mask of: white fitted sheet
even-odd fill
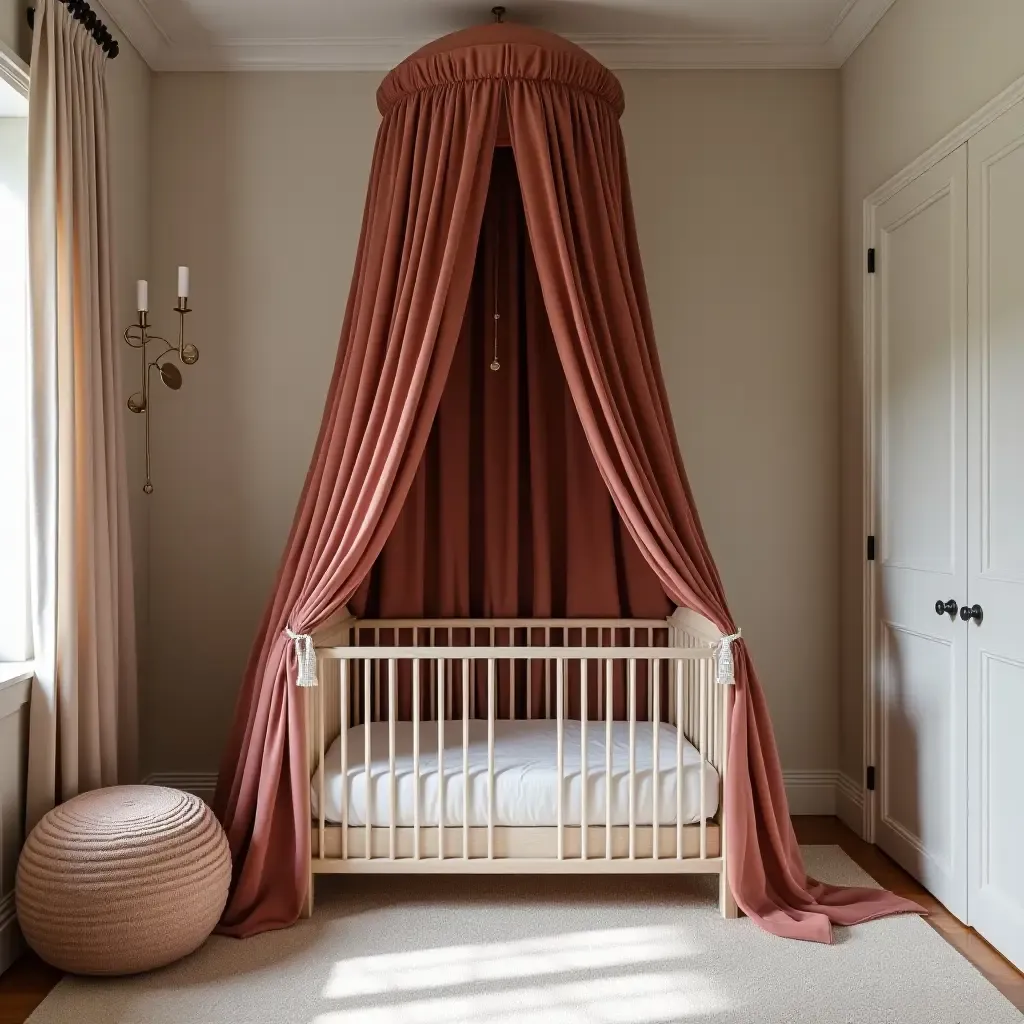
[[[557,826],[557,729],[554,720],[529,721],[499,721],[495,723],[495,826]],[[388,722],[370,724],[370,792],[371,826],[390,826],[390,804]],[[469,722],[469,825],[480,827],[488,825],[487,721]],[[463,825],[463,774],[462,721],[444,723],[444,825]],[[587,727],[587,822],[592,825],[606,824],[605,722],[593,721]],[[420,826],[438,825],[437,722],[423,721],[420,727]],[[397,827],[414,825],[413,725],[398,721],[395,741]],[[677,813],[676,729],[667,723],[659,726],[658,824],[675,825]],[[635,820],[638,825],[653,824],[653,724],[636,722]],[[564,723],[564,824],[581,824],[581,729],[578,720]],[[612,825],[629,825],[629,723],[615,721],[612,736]],[[355,826],[366,824],[367,788],[364,761],[364,726],[348,730],[348,824]],[[700,755],[694,746],[684,739],[682,792],[684,825],[700,820]],[[325,754],[325,819],[335,824],[341,822],[342,788],[339,736]],[[719,808],[719,773],[707,762],[704,781],[706,817],[713,817]],[[311,785],[314,817],[320,816],[315,773]]]

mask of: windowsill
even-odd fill
[[[33,662],[0,662],[0,692],[32,679],[33,675]]]

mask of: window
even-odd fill
[[[28,346],[27,211],[28,156],[27,101],[21,92],[0,75],[0,661],[26,661],[30,651],[28,588],[27,451]]]

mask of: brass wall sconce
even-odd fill
[[[137,292],[138,321],[124,331],[124,340],[132,348],[142,353],[142,388],[129,397],[127,404],[130,412],[145,415],[145,480],[143,491],[148,495],[154,493],[151,477],[150,413],[151,403],[151,371],[155,369],[166,387],[175,391],[181,388],[183,381],[181,371],[173,361],[175,354],[182,365],[191,366],[199,360],[199,349],[193,344],[184,342],[184,330],[185,316],[193,310],[188,306],[189,272],[188,267],[178,267],[178,302],[173,311],[178,314],[178,341],[176,347],[163,337],[149,333],[148,302],[148,282],[139,280]],[[161,350],[151,357],[150,344],[162,345]]]

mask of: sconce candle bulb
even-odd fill
[[[178,303],[174,310],[179,316],[178,342],[176,346],[149,332],[148,303],[148,282],[139,279],[137,287],[138,321],[124,330],[124,340],[131,347],[140,351],[142,356],[142,388],[130,396],[127,403],[130,412],[145,416],[145,479],[143,490],[147,495],[152,494],[150,428],[150,372],[155,368],[166,387],[177,391],[183,383],[182,373],[172,361],[175,354],[182,365],[194,365],[199,359],[199,349],[193,344],[184,342],[184,328],[185,316],[192,311],[188,305],[189,271],[188,267],[178,267]],[[163,347],[151,358],[149,348],[152,343]]]

